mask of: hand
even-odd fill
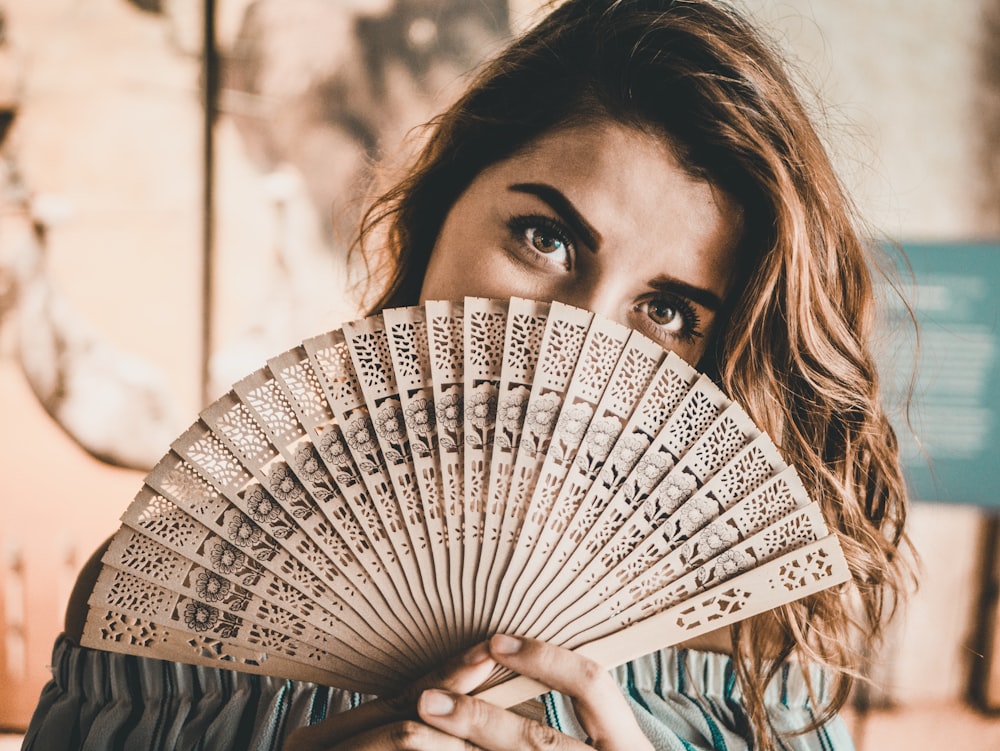
[[[407,748],[393,740],[405,738],[412,725],[429,730],[416,719],[416,703],[423,690],[434,687],[463,694],[474,690],[488,678],[495,665],[484,642],[472,648],[443,666],[426,675],[396,696],[375,699],[347,712],[341,713],[320,723],[293,731],[283,746],[283,751],[313,751],[341,749],[382,749]]]
[[[562,734],[552,728],[453,690],[430,689],[423,692],[418,703],[419,716],[429,726],[448,735],[436,735],[429,729],[412,728],[412,737],[399,749],[468,749],[469,745],[489,751],[512,751],[524,749],[583,749],[593,747],[607,751],[652,751],[652,745],[640,729],[620,689],[611,676],[592,661],[567,650],[532,639],[496,635],[489,642],[489,654],[497,663],[536,680],[570,697],[579,720],[590,738],[586,744]]]
[[[489,751],[553,750],[598,748],[604,751],[652,751],[652,745],[639,728],[631,711],[614,679],[594,662],[565,649],[530,639],[496,635],[486,644],[475,647],[450,664],[420,680],[397,698],[376,700],[344,714],[291,734],[283,750],[287,751],[469,751],[474,748]],[[466,694],[480,685],[497,663],[571,697],[579,721],[589,736],[588,743],[580,742],[551,728]],[[421,721],[414,720],[413,701],[419,697],[415,707]]]

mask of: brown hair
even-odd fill
[[[376,247],[384,264],[386,288],[374,308],[416,303],[436,236],[452,204],[479,172],[554,127],[581,120],[608,117],[665,135],[687,171],[727,191],[742,206],[746,225],[740,253],[740,283],[702,369],[711,371],[730,395],[776,441],[787,461],[798,468],[812,498],[821,504],[829,524],[838,531],[853,574],[853,586],[829,590],[751,620],[734,629],[734,660],[758,748],[773,749],[775,742],[764,707],[764,689],[786,658],[795,654],[824,663],[833,674],[824,718],[844,705],[859,667],[854,640],[877,641],[895,604],[907,587],[908,568],[897,553],[904,544],[905,494],[894,433],[879,401],[877,372],[867,345],[873,328],[873,294],[866,248],[860,237],[854,213],[804,107],[776,54],[758,31],[729,6],[709,0],[571,0],[558,7],[486,66],[461,98],[432,124],[429,139],[405,178],[378,199],[366,215],[360,240],[361,248]]]

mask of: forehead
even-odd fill
[[[720,188],[684,169],[667,137],[610,119],[556,128],[528,143],[512,156],[486,168],[479,178],[485,190],[504,191],[517,182],[541,182],[556,187],[599,232],[607,253],[616,256],[620,262],[634,265],[636,274],[648,276],[666,272],[719,293],[727,293],[743,228],[742,210],[735,200]]]

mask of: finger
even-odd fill
[[[345,740],[372,729],[398,721],[416,717],[416,701],[422,691],[428,688],[441,688],[461,693],[472,691],[487,679],[495,665],[484,642],[457,656],[441,667],[430,672],[394,696],[381,698],[363,704],[355,709],[337,715],[301,731],[309,745],[301,748],[322,748],[331,747]]]
[[[460,693],[467,693],[475,689],[487,679],[495,666],[486,643],[480,643],[453,658],[423,676],[395,695],[381,698],[377,703],[388,710],[390,715],[398,719],[415,717],[416,701],[424,690],[430,688],[440,688]]]
[[[561,733],[553,728],[526,718],[470,696],[433,689],[423,692],[418,703],[418,711],[422,720],[429,725],[453,737],[464,739],[475,746],[490,751],[532,751],[539,748],[548,751],[577,751],[588,749],[587,745]]]
[[[621,748],[633,751],[652,747],[635,720],[634,716],[620,688],[608,671],[592,660],[566,649],[539,640],[498,634],[489,641],[490,653],[498,664],[531,678],[572,698],[578,718],[595,747],[608,750]]]
[[[466,741],[416,720],[407,720],[369,731],[355,738],[351,739],[335,751],[475,751],[476,747]]]
[[[283,747],[282,751],[473,751],[476,747],[464,740],[448,734],[416,720],[406,720],[375,728],[358,734],[335,745],[315,742],[300,730],[292,734]]]

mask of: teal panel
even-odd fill
[[[911,268],[899,260],[897,274],[900,292],[909,301],[917,323],[916,335],[898,298],[885,288],[882,336],[877,344],[885,393],[899,437],[911,495],[916,500],[941,501],[1000,508],[1000,296],[1000,244],[947,244],[903,243],[903,250]],[[904,405],[909,386],[913,387],[907,420]]]

